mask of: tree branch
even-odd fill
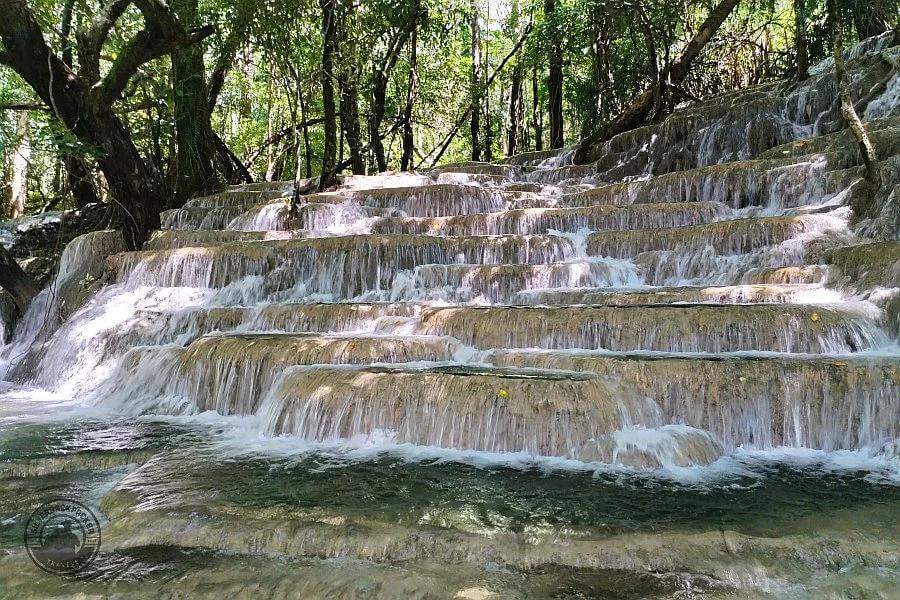
[[[100,80],[100,56],[102,48],[112,28],[133,0],[109,0],[95,16],[88,30],[77,35],[79,44],[79,58],[80,74],[88,85],[93,85]]]
[[[308,127],[322,123],[324,119],[320,117],[306,120],[298,123],[294,126],[289,126],[277,132],[265,141],[255,150],[251,152],[246,162],[244,164],[248,169],[253,163],[269,146],[276,145],[289,136],[294,134],[297,129],[304,127]]]
[[[222,45],[221,51],[218,57],[214,68],[209,77],[207,85],[209,110],[213,111],[226,78],[234,62],[235,54],[242,40],[247,39],[248,34],[247,29],[249,23],[255,15],[259,5],[258,1],[240,3],[234,25]]]
[[[207,86],[208,90],[208,99],[209,111],[213,110],[223,87],[227,75],[231,68],[235,58],[235,53],[241,38],[242,31],[236,27],[230,34],[226,40],[216,62],[215,66],[209,77]]]
[[[166,55],[179,48],[187,47],[208,37],[215,32],[215,28],[209,25],[185,31],[173,11],[162,0],[133,0],[144,16],[145,26],[129,43],[113,64],[109,72],[93,92],[102,108],[108,108],[122,93],[128,82],[141,66],[155,59]]]
[[[0,2],[0,37],[2,41],[5,62],[27,82],[42,101],[53,108],[56,115],[65,122],[71,122],[77,110],[75,99],[81,88],[81,82],[49,48],[38,23],[26,2],[13,2],[8,0]]]

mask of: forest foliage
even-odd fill
[[[119,190],[119,195],[145,194],[165,208],[228,183],[309,178],[341,171],[367,173],[474,159],[493,160],[511,154],[572,145],[617,117],[675,61],[716,2],[700,0],[256,0],[28,0],[28,5],[49,49],[87,83],[86,102],[91,101],[89,35],[99,16],[112,7],[117,13],[97,53],[102,81],[123,65],[142,41],[153,50],[131,72],[112,100],[109,116],[121,122],[153,181],[144,190]],[[10,60],[0,52],[0,174],[6,216],[69,208],[110,197],[110,186],[102,168],[103,144],[96,136],[73,134],[72,125],[12,68],[3,68]],[[663,106],[656,106],[650,118],[661,118],[675,106],[778,78],[798,77],[798,63],[808,65],[830,56],[831,44],[824,0],[745,0],[736,7]],[[844,0],[838,3],[845,25],[845,44],[897,25],[898,0]],[[8,12],[14,0],[0,0],[0,17],[9,22]]]

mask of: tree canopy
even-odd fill
[[[831,45],[824,0],[746,0],[739,2],[660,0],[173,0],[0,0],[0,163],[6,216],[82,206],[96,201],[121,203],[118,219],[139,221],[133,234],[155,224],[153,213],[228,183],[322,177],[322,187],[339,172],[367,173],[473,159],[490,160],[510,154],[572,145],[616,122],[645,92],[651,94],[642,120],[661,119],[677,105],[776,78],[802,77],[809,65],[830,55]],[[845,43],[897,26],[898,0],[844,0],[835,4],[846,26]],[[679,77],[672,77],[678,61],[713,10],[729,3],[724,22]]]

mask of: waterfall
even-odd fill
[[[573,151],[528,153],[497,164],[458,163],[420,172],[345,177],[333,190],[306,195],[292,211],[290,183],[253,184],[197,199],[162,215],[162,229],[140,251],[126,252],[108,231],[79,238],[65,252],[56,286],[37,298],[2,353],[8,380],[127,415],[197,415],[208,411],[248,419],[261,435],[322,443],[390,439],[392,443],[488,453],[518,453],[647,469],[707,465],[743,448],[771,451],[783,446],[832,452],[882,447],[899,436],[900,365],[892,325],[897,293],[895,245],[874,250],[851,229],[850,190],[861,175],[833,118],[833,76],[824,69],[787,93],[774,84],[725,95],[610,139],[595,164],[572,165]],[[897,76],[865,110],[874,137],[898,133]],[[851,69],[882,68],[868,53],[852,57]]]

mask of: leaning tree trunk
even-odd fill
[[[105,107],[95,96],[88,93],[78,79],[67,76],[70,72],[59,59],[50,53],[33,18],[19,17],[1,9],[17,3],[0,4],[0,29],[7,51],[8,60],[56,115],[79,140],[99,149],[97,161],[107,180],[111,198],[111,209],[115,220],[122,230],[126,245],[131,249],[138,249],[154,230],[159,228],[159,213],[163,205],[161,180],[156,172],[150,170],[140,155],[123,123],[109,107]]]
[[[211,110],[205,72],[203,45],[195,44],[173,52],[171,57],[173,86],[176,153],[171,180],[175,194],[175,205],[179,206],[189,198],[213,191],[217,186],[216,163],[216,146],[211,125]],[[190,27],[196,24],[198,12],[198,0],[171,0],[171,5],[181,21]]]
[[[858,145],[866,170],[866,178],[867,188],[862,205],[855,203],[854,210],[860,217],[870,216],[874,208],[871,204],[874,197],[881,185],[881,178],[876,151],[853,104],[843,56],[843,28],[840,17],[837,11],[835,0],[828,0],[827,6],[833,37],[833,53],[835,64],[835,75],[842,119],[851,132]]]
[[[335,0],[319,0],[322,11],[322,30],[323,40],[321,82],[323,99],[324,131],[324,145],[319,184],[319,191],[323,190],[330,186],[335,174],[337,147],[337,134],[336,111],[334,96],[334,57],[336,46]]]
[[[600,128],[581,142],[575,154],[574,161],[579,164],[590,162],[599,158],[600,145],[614,136],[633,129],[645,123],[653,109],[657,94],[656,88],[659,84],[654,84],[637,97],[621,115],[609,124]],[[687,45],[679,58],[660,74],[660,80],[672,86],[678,86],[684,81],[694,60],[699,56],[703,49],[741,0],[721,0],[719,4],[711,11]]]
[[[563,74],[562,53],[559,26],[555,19],[556,0],[545,0],[545,17],[550,20],[551,34],[551,45],[549,61],[548,90],[549,104],[548,108],[550,124],[550,149],[557,149],[563,147]]]

